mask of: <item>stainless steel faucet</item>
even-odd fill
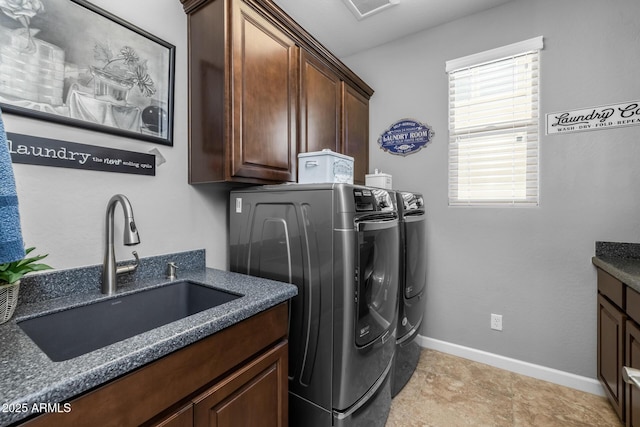
[[[139,264],[139,258],[136,251],[132,252],[136,260],[134,264],[117,267],[116,264],[114,246],[114,213],[116,204],[120,202],[124,212],[124,244],[130,246],[139,244],[140,240],[137,228],[134,220],[132,207],[127,197],[121,194],[117,194],[112,197],[107,205],[105,229],[105,253],[103,267],[102,285],[101,290],[103,294],[112,295],[116,290],[116,279],[118,274],[136,271]]]

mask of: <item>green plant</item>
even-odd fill
[[[47,254],[43,255],[39,255],[27,258],[27,257],[17,261],[1,264],[0,265],[0,285],[5,284],[12,284],[18,281],[25,275],[32,272],[53,269],[48,265],[37,262],[49,255]],[[26,255],[30,254],[36,247],[26,248]]]

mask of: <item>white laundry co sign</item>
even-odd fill
[[[595,130],[621,127],[635,125],[640,125],[640,101],[627,102],[597,107],[570,111],[551,113],[546,115],[546,134],[549,135],[553,134]]]

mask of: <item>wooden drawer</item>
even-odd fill
[[[640,324],[640,293],[629,287],[626,287],[626,312],[629,317],[636,322]]]
[[[597,277],[598,291],[616,305],[620,308],[624,308],[624,290],[625,286],[620,281],[604,271],[598,268],[597,271]]]

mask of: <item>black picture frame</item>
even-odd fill
[[[0,14],[0,105],[3,112],[173,146],[174,89],[175,85],[175,46],[84,0],[31,0],[27,2],[16,2],[14,8],[2,8]]]

